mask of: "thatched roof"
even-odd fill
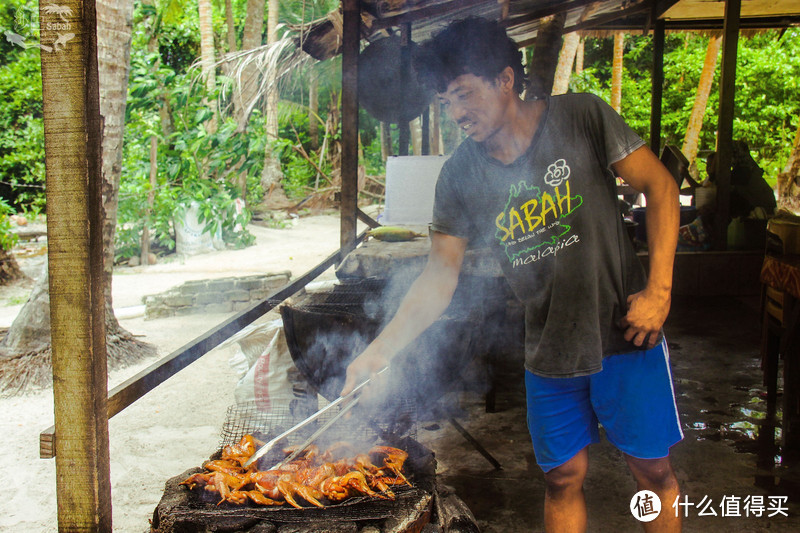
[[[713,30],[722,28],[725,2],[720,0],[578,0],[564,1],[542,0],[360,0],[362,16],[362,37],[369,42],[395,32],[400,24],[410,23],[413,41],[421,42],[450,21],[472,15],[505,21],[509,34],[522,47],[533,43],[543,22],[554,14],[566,13],[565,34],[574,31],[604,32],[618,30],[648,32],[656,19],[664,20],[666,29],[690,29]],[[742,3],[740,28],[744,29],[785,27],[800,25],[800,0],[749,0]],[[303,49],[316,59],[323,60],[339,54],[342,40],[342,23],[340,11],[333,11],[324,18],[296,29]]]

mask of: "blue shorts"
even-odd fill
[[[599,442],[598,422],[604,427],[608,440],[622,452],[636,458],[653,459],[668,456],[670,447],[683,438],[672,385],[666,340],[652,349],[605,357],[601,371],[591,375],[571,378],[553,378],[537,376],[526,370],[527,418],[537,463],[546,472],[566,462],[591,443]]]

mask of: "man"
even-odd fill
[[[568,95],[524,102],[520,97],[524,76],[518,48],[497,23],[475,18],[454,22],[423,46],[415,65],[422,78],[433,85],[445,110],[468,137],[444,166],[437,182],[429,261],[386,329],[349,365],[343,394],[384,366],[444,312],[454,292],[468,242],[486,243],[500,260],[507,280],[526,310],[525,375],[528,404],[528,421],[537,461],[546,476],[545,525],[547,532],[586,530],[586,512],[582,486],[588,464],[586,446],[599,440],[598,423],[602,424],[610,441],[623,452],[640,490],[651,490],[660,497],[664,511],[644,528],[649,531],[679,531],[681,521],[670,509],[680,491],[669,461],[669,448],[682,438],[671,383],[666,346],[660,331],[668,313],[679,216],[678,190],[673,178],[643,142],[608,105],[592,95]],[[646,195],[650,272],[646,277],[623,228],[618,208],[615,174]]]

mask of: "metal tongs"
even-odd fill
[[[340,405],[345,404],[337,414],[327,421],[293,452],[282,461],[269,470],[276,470],[293,460],[320,435],[357,404],[360,398],[355,396],[371,381],[370,377],[356,387],[348,394],[339,398],[289,429],[285,431],[265,444],[254,453],[243,465],[246,468],[270,451],[279,441],[301,429],[317,419],[326,412]],[[377,372],[376,375],[380,375],[388,369],[388,365]]]

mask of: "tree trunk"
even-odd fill
[[[622,86],[623,64],[624,40],[624,32],[616,32],[614,36],[612,71],[611,102],[611,107],[619,113],[621,110],[621,98]]]
[[[584,67],[585,45],[585,40],[582,38],[580,38],[578,44],[576,52],[575,67],[575,73],[579,75],[583,73]]]
[[[24,273],[21,270],[14,256],[10,251],[0,248],[0,286],[5,285],[23,278],[25,277]]]
[[[155,348],[136,339],[120,326],[113,312],[112,283],[114,244],[122,153],[122,145],[130,52],[132,3],[122,0],[99,0],[96,4],[97,11],[100,112],[104,120],[102,142],[102,204],[105,214],[102,230],[103,246],[103,287],[105,298],[105,325],[109,368],[118,368],[155,354]],[[28,330],[32,322],[50,314],[49,295],[32,295],[0,344],[0,393],[24,389],[29,386],[47,386],[51,379],[50,332],[34,324],[35,336]],[[20,366],[27,368],[21,381],[15,374]],[[36,284],[43,283],[42,290],[48,291],[47,281],[39,279]]]
[[[553,83],[558,60],[558,56],[562,45],[562,34],[566,19],[566,14],[559,14],[554,16],[542,25],[538,33],[535,45],[533,57],[528,70],[530,84],[525,96],[526,100],[533,100],[543,98],[552,93]]]
[[[279,162],[268,145],[265,150],[265,157],[261,180],[262,188],[268,195],[279,201],[283,201],[285,195],[280,187],[280,183],[283,177]],[[278,138],[278,119],[277,114],[278,94],[275,73],[269,71],[264,74],[272,77],[267,82],[265,113],[266,123],[265,128],[268,141],[273,141]],[[267,32],[267,44],[273,44],[277,42],[277,27],[279,12],[279,0],[269,0],[268,5]]]
[[[788,211],[796,215],[800,216],[800,117],[798,120],[798,129],[794,139],[792,151],[783,172],[778,174],[777,179],[777,192],[778,196],[777,203],[778,208]]]
[[[554,78],[554,82],[552,92],[553,95],[564,94],[567,92],[580,37],[577,32],[571,32],[565,36]]]
[[[309,133],[311,148],[315,150],[319,149],[319,100],[318,96],[319,80],[317,76],[312,73],[309,83],[309,111],[308,115],[309,125]]]
[[[258,90],[260,73],[255,65],[251,63],[244,66],[241,71],[241,77],[237,83],[241,103],[236,115],[238,124],[237,131],[242,132],[246,131],[250,112],[255,106],[254,100],[258,97]],[[262,46],[262,35],[264,19],[265,0],[248,0],[242,42],[242,50],[250,50]]]
[[[235,25],[234,16],[232,6],[232,0],[225,0],[226,21],[228,48],[228,52],[232,53],[237,51]]]
[[[691,115],[687,127],[681,151],[687,159],[691,166],[697,155],[699,138],[702,127],[708,99],[710,94],[720,48],[722,40],[720,35],[712,35],[710,39],[708,45],[703,68],[699,81],[696,95]]]
[[[420,117],[415,117],[409,124],[412,150],[414,155],[422,155],[421,146],[422,148],[422,134],[421,121]]]
[[[212,7],[210,0],[198,0],[199,26],[201,41],[201,72],[205,87],[209,94],[213,93],[216,85],[215,78],[215,60]],[[216,129],[216,119],[212,117],[207,126],[207,130],[213,133]],[[207,100],[206,104],[210,109],[215,110],[216,108],[215,102]]]

